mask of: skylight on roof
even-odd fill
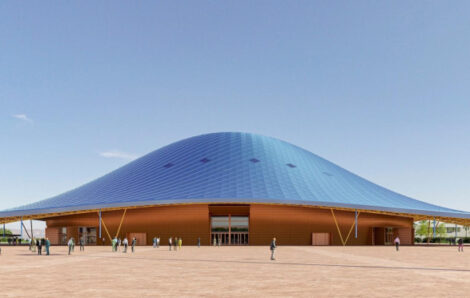
[[[162,167],[166,168],[169,168],[173,166],[175,164],[169,163],[166,164]]]
[[[330,173],[326,172],[322,172],[324,175],[332,177],[330,176],[334,176]]]
[[[207,158],[204,158],[200,160],[200,162],[205,163],[209,162],[211,160]]]
[[[286,164],[286,165],[291,168],[295,168],[296,166],[296,165],[290,163]]]
[[[250,161],[254,163],[260,162],[261,161],[255,158],[250,159]]]

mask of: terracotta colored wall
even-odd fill
[[[207,205],[182,205],[168,207],[169,206],[137,209],[128,209],[119,233],[118,237],[124,238],[129,233],[147,233],[147,244],[151,244],[153,237],[160,236],[163,245],[167,244],[169,237],[183,237],[183,245],[188,244],[195,245],[199,236],[202,244],[209,244],[209,214]],[[97,213],[92,213],[88,214],[84,214],[52,218],[47,220],[47,227],[61,227],[66,226],[68,237],[73,236],[77,240],[78,232],[78,227],[82,226],[91,227],[96,227],[98,235],[99,218]],[[123,210],[118,211],[102,212],[102,217],[108,230],[112,238],[116,235],[123,212]],[[105,238],[105,244],[109,244],[109,238],[105,230],[104,226],[102,226],[102,238]],[[97,244],[103,244],[103,240],[99,239]]]
[[[311,236],[314,232],[318,233],[327,232],[332,235],[332,245],[341,245],[341,241],[330,210],[301,207],[282,206],[272,205],[252,205],[250,209],[250,245],[265,245],[269,244],[272,238],[276,237],[279,245],[311,245]],[[412,227],[412,219],[406,218],[365,213],[361,213],[358,218],[358,238],[354,239],[354,228],[347,243],[349,245],[362,245],[371,244],[370,233],[369,229],[372,227]],[[339,211],[335,211],[335,215],[344,240],[345,239],[354,221],[354,212]]]
[[[199,236],[202,244],[208,246],[210,234],[210,214],[221,215],[225,213],[250,215],[249,240],[249,245],[269,245],[272,237],[276,237],[279,245],[312,245],[312,233],[330,233],[332,245],[341,245],[341,241],[330,210],[302,207],[271,205],[231,206],[211,206],[200,204],[196,205],[182,205],[157,207],[137,209],[129,209],[126,214],[118,237],[124,238],[127,233],[147,233],[147,244],[151,244],[153,236],[160,236],[162,245],[166,245],[170,236],[183,237],[183,245],[195,245]],[[401,228],[403,236],[402,243],[406,245],[407,237],[411,236],[412,222],[409,218],[362,213],[358,217],[358,238],[354,239],[354,229],[352,230],[347,245],[370,245],[372,241],[371,229],[388,227]],[[78,227],[82,226],[91,227],[96,227],[98,232],[98,214],[94,213],[58,217],[47,219],[48,235],[52,238],[54,228],[67,227],[68,237],[72,236],[78,239]],[[123,212],[123,210],[103,212],[102,217],[112,237],[116,234]],[[342,234],[345,239],[354,221],[354,212],[334,211]],[[105,244],[110,244],[107,234],[103,226],[101,236],[106,238]],[[99,238],[98,244],[104,244]]]
[[[47,227],[45,230],[45,235],[50,241],[52,245],[56,245],[59,244],[59,236],[60,228],[56,227]]]
[[[412,228],[399,228],[398,231],[398,235],[400,239],[401,244],[404,245],[410,245],[414,243],[414,234]]]

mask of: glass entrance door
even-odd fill
[[[211,245],[248,245],[249,220],[248,216],[233,216],[229,215],[227,216],[215,216],[211,217]]]

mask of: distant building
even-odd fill
[[[53,244],[65,244],[69,237],[81,238],[90,244],[109,244],[112,237],[136,237],[139,244],[150,244],[153,237],[160,236],[164,245],[169,237],[182,237],[185,244],[196,244],[199,237],[204,246],[219,240],[223,245],[268,245],[275,236],[279,245],[375,245],[392,244],[394,237],[400,236],[402,244],[413,244],[413,221],[433,218],[446,222],[465,223],[470,222],[470,213],[433,205],[404,196],[368,181],[304,149],[277,139],[248,133],[234,133],[228,132],[202,135],[179,141],[152,152],[104,176],[61,195],[32,204],[0,212],[0,222],[8,222],[30,219],[44,220],[47,224],[46,234]]]
[[[453,224],[444,223],[444,225],[446,229],[446,235],[445,237],[449,238],[454,237],[461,238],[470,236],[470,227],[468,226],[464,226]]]

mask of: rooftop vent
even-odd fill
[[[250,159],[250,161],[254,163],[260,162],[261,161],[255,158]]]
[[[169,163],[166,164],[162,167],[166,168],[169,168],[173,166],[175,164]]]
[[[330,176],[334,176],[330,173],[326,172],[322,172],[324,175],[332,177]]]
[[[211,160],[207,158],[204,158],[200,160],[200,162],[205,163],[209,162]]]
[[[295,168],[296,166],[296,165],[290,163],[286,164],[286,165],[291,168]]]

